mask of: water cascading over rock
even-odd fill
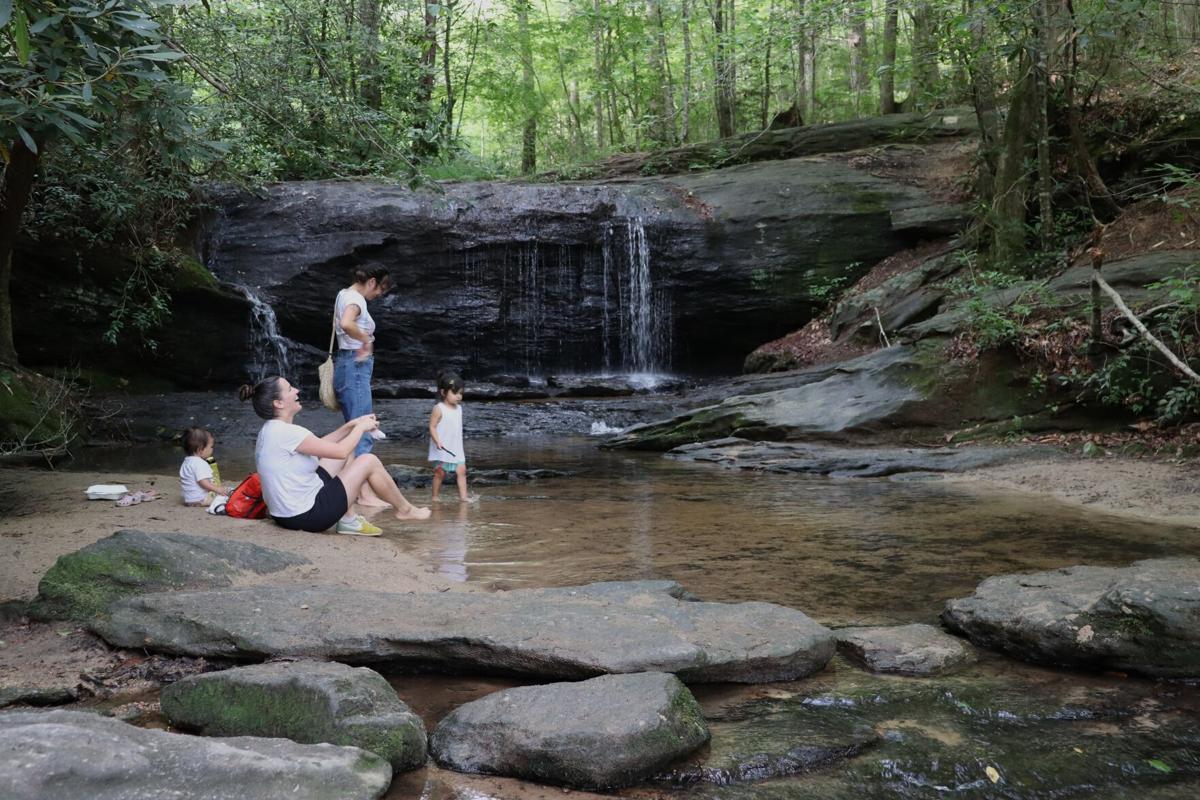
[[[873,176],[833,160],[797,159],[682,176],[587,184],[462,183],[425,191],[365,182],[301,182],[272,185],[256,196],[232,190],[217,193],[218,214],[209,227],[206,262],[222,282],[256,287],[255,295],[270,299],[296,374],[305,375],[324,353],[333,298],[354,266],[387,266],[396,287],[371,305],[378,324],[375,374],[388,378],[430,378],[440,369],[455,368],[472,378],[517,374],[535,377],[568,373],[693,373],[737,371],[745,354],[763,341],[798,327],[821,305],[821,288],[833,279],[852,279],[878,260],[932,231],[911,222],[911,211],[938,206],[922,189]]]

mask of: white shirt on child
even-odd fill
[[[353,305],[359,306],[360,311],[354,323],[373,341],[376,325],[367,308],[367,302],[362,294],[351,288],[346,288],[339,291],[335,303],[335,311],[338,347],[341,349],[354,350],[360,349],[364,346],[362,341],[354,338],[344,332],[341,323],[346,308]]]
[[[211,465],[204,459],[195,455],[190,455],[185,458],[179,472],[180,483],[183,502],[187,504],[202,503],[207,499],[209,491],[199,486],[199,480],[213,480],[214,476]]]
[[[429,445],[428,456],[428,461],[437,461],[457,464],[466,463],[462,424],[462,402],[453,407],[444,402],[438,402],[442,415],[436,427],[437,434],[445,450],[438,449],[431,437]]]
[[[316,473],[319,461],[318,457],[301,454],[296,449],[312,432],[301,426],[279,420],[268,420],[262,427],[256,441],[256,465],[269,513],[274,517],[287,518],[302,514],[312,509],[317,495],[325,483]]]

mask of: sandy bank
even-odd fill
[[[1122,458],[1118,456],[1089,458],[1063,456],[1055,459],[1012,463],[944,476],[946,481],[1015,490],[1054,498],[1086,508],[1146,520],[1200,527],[1200,465],[1193,462]]]
[[[181,532],[246,541],[299,554],[309,559],[313,565],[259,579],[276,583],[319,584],[394,592],[431,591],[466,588],[432,572],[404,549],[404,530],[417,523],[402,523],[390,518],[386,511],[369,515],[385,531],[381,537],[359,537],[284,531],[268,521],[241,520],[207,514],[204,509],[184,507],[178,499],[178,477],[174,475],[129,474],[119,475],[79,472],[52,472],[29,469],[4,469],[0,471],[0,601],[30,598],[36,594],[38,581],[57,558],[128,527],[149,532]],[[165,495],[164,499],[123,508],[107,501],[86,501],[84,491],[90,484],[122,482],[132,490],[154,487]],[[428,502],[428,492],[413,494],[415,502]],[[435,508],[435,521],[444,509]]]

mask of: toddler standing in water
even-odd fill
[[[208,506],[216,496],[227,494],[222,487],[215,462],[212,457],[214,446],[214,436],[207,430],[200,427],[190,427],[182,433],[181,444],[186,456],[179,472],[182,500],[186,506]]]
[[[443,481],[448,473],[455,474],[460,502],[469,501],[466,479],[466,463],[462,427],[462,400],[464,388],[462,379],[456,373],[443,373],[438,376],[437,388],[441,401],[435,405],[429,421],[430,440],[428,460],[436,464],[432,484],[432,499],[436,502]]]

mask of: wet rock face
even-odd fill
[[[362,749],[329,745],[306,745],[279,738],[203,738],[138,727],[93,713],[57,710],[42,712],[0,712],[0,796],[7,798],[43,798],[57,800],[155,800],[188,795],[198,789],[207,800],[272,800],[283,797],[301,800],[373,800],[382,796],[391,782],[392,770],[385,760]]]
[[[229,586],[237,575],[248,572],[267,574],[310,562],[304,557],[248,543],[180,533],[146,533],[134,530],[123,530],[70,554],[60,557],[40,581],[36,609],[42,615],[83,621],[106,611],[108,605],[117,599],[151,592]]]
[[[846,628],[837,630],[838,649],[851,660],[874,672],[914,676],[924,676],[940,674],[974,661],[974,656],[962,641],[930,625],[912,624],[907,626]]]
[[[504,690],[462,706],[442,720],[431,739],[431,750],[439,764],[458,771],[512,776],[540,782],[582,788],[613,788],[637,784],[674,760],[687,755],[708,741],[709,733],[696,700],[675,676],[662,673],[604,676],[576,683],[562,683]]]
[[[592,677],[603,673],[671,672],[688,682],[761,682],[795,679],[823,669],[835,651],[832,633],[798,611],[773,604],[753,602],[731,604],[682,601],[683,587],[668,581],[602,583],[558,589],[521,590],[494,594],[397,594],[325,588],[251,588],[138,597],[115,605],[110,619],[92,620],[95,631],[112,644],[172,653],[254,659],[276,656],[319,658],[362,664],[389,663],[458,672],[470,671],[568,679]]]
[[[307,744],[325,743],[359,747],[385,758],[397,773],[424,765],[427,751],[425,728],[421,720],[399,698],[383,677],[369,668],[354,668],[338,663],[303,661],[270,663],[187,677],[166,687],[161,696],[162,711],[173,726],[211,736],[251,736],[280,737]]]
[[[1044,572],[993,577],[982,582],[971,597],[948,601],[942,614],[943,623],[981,645],[1030,661],[1095,669],[1128,671],[1156,677],[1200,677],[1200,559],[1156,559],[1137,562],[1126,568],[1077,566]]]
[[[895,223],[892,217],[937,204],[920,190],[880,179],[827,159],[810,158],[734,167],[705,174],[592,184],[463,183],[443,186],[441,194],[365,182],[300,182],[275,185],[258,196],[219,191],[220,214],[212,223],[206,246],[207,263],[223,281],[257,287],[276,309],[284,337],[324,349],[335,292],[346,284],[349,267],[382,265],[390,268],[397,287],[371,305],[377,323],[377,375],[398,378],[423,376],[435,367],[454,367],[476,376],[504,373],[631,371],[672,368],[678,371],[736,371],[747,351],[793,328],[819,304],[813,293],[835,278],[854,277],[871,264],[930,231],[910,220]]]

